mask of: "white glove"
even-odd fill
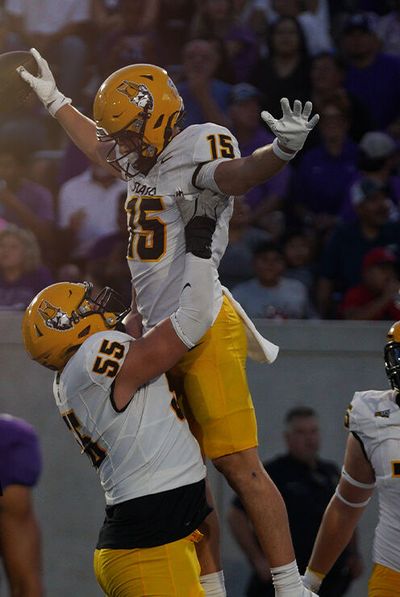
[[[308,120],[312,111],[312,104],[309,100],[305,103],[304,108],[299,100],[295,100],[293,106],[293,110],[291,109],[287,98],[281,98],[281,104],[283,115],[279,121],[268,112],[264,110],[261,114],[262,118],[276,136],[280,144],[284,147],[295,152],[299,151],[303,146],[309,133],[319,121],[319,115],[315,114],[310,121]],[[285,152],[274,140],[273,149],[276,155],[282,159],[288,160],[294,157],[295,153],[291,154]]]
[[[218,195],[212,191],[207,189],[200,191],[194,195],[190,194],[184,194],[179,188],[174,196],[184,224],[185,225],[196,216],[206,217],[216,221],[221,213],[225,210],[229,203],[228,199]]]
[[[34,47],[30,51],[38,65],[39,75],[36,77],[29,72],[21,65],[16,69],[21,78],[28,83],[49,112],[54,118],[57,111],[63,106],[71,103],[71,99],[64,96],[57,88],[55,80],[47,62]]]

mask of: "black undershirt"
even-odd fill
[[[99,534],[97,549],[105,548],[114,549],[127,549],[152,547],[176,541],[189,535],[195,530],[212,510],[206,500],[204,479],[199,482],[174,489],[129,500],[115,505],[106,507],[106,516]]]

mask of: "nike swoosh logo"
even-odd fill
[[[161,162],[160,160],[161,164],[162,164],[171,159],[172,159],[173,156],[168,156],[170,157],[166,157],[162,159],[161,158]]]

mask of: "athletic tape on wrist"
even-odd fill
[[[286,152],[282,150],[279,146],[278,142],[278,138],[275,138],[272,144],[272,149],[275,155],[279,158],[285,161],[289,161],[293,159],[296,156],[297,152],[289,153]]]

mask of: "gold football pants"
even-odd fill
[[[212,459],[257,446],[257,427],[254,409],[247,381],[246,369],[247,343],[244,325],[228,299],[224,297],[220,311],[213,325],[194,348],[187,353],[168,375],[171,383],[181,401],[192,431],[198,440],[205,455]]]
[[[204,597],[204,592],[199,582],[200,569],[193,540],[197,532],[191,536],[168,544],[150,548],[122,549],[96,549],[94,555],[94,568],[97,581],[107,597]]]
[[[375,564],[368,584],[368,597],[393,597],[400,596],[400,573],[394,570],[379,564]]]

